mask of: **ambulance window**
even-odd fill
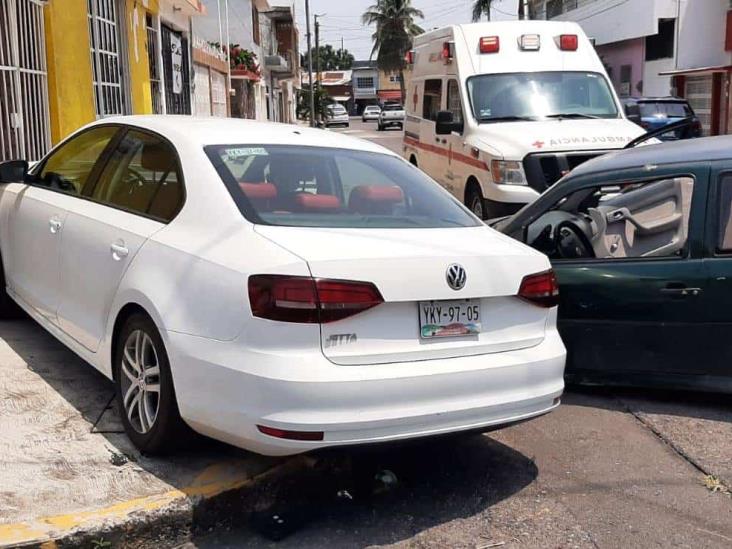
[[[456,123],[463,123],[463,117],[460,94],[458,82],[457,80],[449,80],[447,86],[447,110],[453,114],[453,121]]]
[[[442,80],[440,79],[425,80],[423,107],[423,118],[426,119],[435,121],[437,117],[437,113],[441,110],[442,94]]]

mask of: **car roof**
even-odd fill
[[[572,178],[598,172],[614,171],[649,165],[659,165],[724,160],[732,158],[732,135],[717,136],[675,141],[652,145],[643,145],[630,149],[625,149],[603,155],[579,165],[571,173]]]
[[[89,126],[104,124],[123,124],[149,130],[162,135],[175,143],[187,143],[200,146],[228,144],[274,144],[310,146],[348,149],[375,152],[399,156],[380,145],[344,134],[303,126],[234,118],[198,117],[179,115],[134,115],[104,118]]]

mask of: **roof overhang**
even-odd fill
[[[668,71],[664,71],[657,73],[661,76],[675,76],[680,75],[703,74],[710,74],[717,73],[732,72],[732,65],[722,65],[720,66],[715,66],[681,69],[676,69]]]

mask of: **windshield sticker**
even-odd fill
[[[228,160],[235,160],[239,159],[243,157],[256,156],[268,156],[268,153],[265,148],[261,147],[245,147],[243,148],[227,149],[226,153]]]

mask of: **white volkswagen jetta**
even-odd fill
[[[175,446],[187,425],[201,433],[263,454],[286,455],[328,446],[375,442],[491,427],[538,416],[557,407],[563,389],[564,347],[556,329],[557,286],[546,257],[488,228],[423,173],[383,147],[341,135],[285,125],[182,117],[126,117],[101,120],[76,132],[26,173],[22,162],[0,165],[0,248],[4,270],[2,311],[9,312],[8,296],[62,342],[116,383],[118,405],[129,437],[144,452],[166,452]]]

